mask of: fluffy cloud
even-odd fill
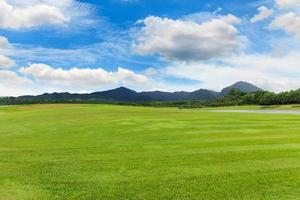
[[[12,71],[8,70],[0,70],[0,96],[13,96],[29,94],[37,94],[36,90],[32,87],[32,81],[29,79],[25,77],[20,76],[16,73]]]
[[[0,69],[10,68],[11,67],[15,65],[15,62],[9,58],[3,55],[0,55]]]
[[[231,14],[227,14],[229,15],[222,16],[218,16],[219,19],[229,24],[233,24],[232,25],[236,24],[240,24],[241,22],[241,20],[235,16]]]
[[[279,8],[291,8],[300,7],[300,1],[298,0],[277,0],[276,3]]]
[[[251,21],[250,19],[251,23],[255,23],[259,21],[263,20],[269,17],[273,14],[273,10],[271,9],[266,8],[268,7],[262,6],[258,8],[259,13],[257,14],[252,18],[251,17]]]
[[[253,83],[264,89],[275,91],[277,92],[287,90],[299,88],[300,84],[299,78],[300,74],[298,62],[300,54],[300,52],[291,52],[282,56],[262,54],[243,54],[238,56],[225,58],[217,62],[177,63],[172,63],[161,72],[167,76],[170,76],[198,81],[202,82],[201,87],[219,90],[225,86],[241,80]]]
[[[122,85],[129,86],[143,84],[149,84],[149,79],[145,76],[126,69],[120,67],[116,72],[110,72],[106,71],[101,68],[94,69],[86,68],[87,69],[74,68],[67,70],[60,68],[55,69],[50,66],[43,64],[31,64],[30,66],[21,68],[20,73],[28,77],[32,77],[34,81],[43,82],[49,84],[65,86],[74,88],[78,87],[79,88],[93,89],[94,88],[101,88],[105,86],[113,86]]]
[[[6,37],[0,36],[0,47],[1,49],[6,48],[8,48],[10,46],[9,43],[8,39]]]
[[[156,84],[143,73],[139,74],[127,69],[119,68],[115,71],[110,72],[106,71],[101,68],[92,69],[90,68],[82,69],[78,68],[74,68],[67,70],[60,68],[54,68],[48,65],[42,64],[32,64],[28,66],[20,68],[18,72],[10,70],[2,69],[0,71],[0,96],[14,96],[34,94],[40,94],[46,92],[91,92],[108,89],[115,87],[122,86],[133,87],[136,89],[145,89],[151,87]]]
[[[300,39],[300,16],[294,13],[294,12],[290,12],[281,15],[275,18],[272,22],[269,27],[272,29],[279,29],[284,31],[289,34],[295,35],[296,37]]]
[[[87,27],[95,24],[95,20],[92,17],[92,12],[93,8],[90,4],[81,2],[74,0],[25,0],[1,0],[0,3],[0,28],[5,29],[15,29],[30,28],[48,25],[60,26],[60,27],[68,25],[69,26],[76,26],[77,28],[81,27]]]
[[[24,7],[19,7],[8,4],[6,0],[2,0],[0,3],[0,11],[1,9],[0,18],[0,27],[3,28],[15,29],[26,28],[48,24],[55,25],[60,25],[64,24],[70,20],[58,7],[52,6],[45,4],[40,4],[32,5]]]
[[[0,69],[6,69],[11,67],[15,65],[15,62],[6,56],[1,53],[5,53],[10,46],[8,39],[6,37],[0,36]]]
[[[9,70],[0,70],[0,81],[1,83],[5,82],[6,84],[15,85],[19,85],[24,84],[31,83],[31,81],[29,79],[21,77],[22,76],[16,75],[18,74],[14,72]]]
[[[143,55],[146,54],[158,54],[164,58],[169,60],[190,61],[208,60],[209,59],[222,56],[227,55],[238,49],[241,45],[241,38],[237,29],[233,25],[240,21],[232,15],[223,18],[219,17],[205,22],[201,24],[192,21],[178,20],[174,20],[166,18],[154,17],[148,17],[141,22],[145,25],[141,30],[140,34],[133,46],[134,50],[138,53]]]

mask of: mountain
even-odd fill
[[[100,92],[98,92],[92,93],[88,95],[90,98],[97,99],[112,101],[130,102],[143,101],[151,100],[149,97],[147,100],[147,98],[141,95],[135,91],[124,87],[121,87],[116,89]]]
[[[22,96],[18,98],[28,99],[32,99],[33,98],[41,100],[46,99],[59,99],[57,100],[66,99],[72,98],[77,94],[65,93],[60,93],[54,92],[56,93],[45,93],[41,95],[33,96],[27,95],[29,96]]]
[[[261,91],[263,90],[259,88],[258,87],[247,82],[239,81],[232,85],[223,89],[220,93],[219,96],[222,97],[228,95],[231,90],[234,89],[238,90],[242,92],[248,93],[252,92]]]
[[[17,97],[17,100],[29,102],[135,102],[158,101],[167,101],[190,100],[197,100],[208,101],[216,99],[227,95],[232,89],[236,89],[243,92],[247,92],[261,91],[261,89],[249,83],[240,81],[230,86],[225,88],[220,92],[210,91],[212,90],[201,89],[191,92],[183,92],[185,91],[177,92],[167,92],[159,91],[141,92],[137,92],[133,90],[124,87],[120,87],[115,89],[87,94],[56,93],[46,93],[41,95],[35,96],[25,96]]]
[[[214,91],[202,89],[195,91],[190,93],[188,99],[193,100],[213,100],[217,98],[219,94],[219,93]]]
[[[154,101],[169,101],[188,100],[204,100],[202,101],[208,100],[212,100],[217,98],[218,94],[218,92],[202,89],[192,92],[183,92],[185,91],[177,92],[172,92],[174,93],[168,92],[157,91],[149,92],[142,92],[138,94],[140,94],[149,99],[151,99]]]
[[[190,93],[186,92],[173,92],[175,93],[167,92],[158,91],[155,91],[151,92],[141,92],[140,94],[144,96],[153,101],[171,101],[182,100],[187,99]]]

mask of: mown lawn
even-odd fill
[[[172,200],[177,199],[238,199],[264,199],[275,200],[300,199],[300,115],[285,115],[234,113],[217,113],[204,110],[182,110],[174,108],[152,108],[100,105],[31,105],[29,106],[18,106],[0,107],[0,200],[84,199],[154,199]]]

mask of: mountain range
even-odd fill
[[[211,90],[201,89],[191,92],[183,92],[185,91],[177,92],[167,92],[159,91],[141,92],[137,92],[133,90],[124,87],[120,87],[115,89],[104,91],[85,94],[58,93],[46,93],[41,95],[33,96],[23,96],[17,97],[23,100],[60,100],[81,100],[96,101],[119,102],[134,102],[157,101],[166,101],[189,100],[200,100],[207,101],[216,99],[225,96],[233,89],[235,89],[246,93],[258,91],[263,90],[247,82],[240,81],[230,86],[225,88],[220,92],[213,91]]]

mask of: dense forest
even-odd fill
[[[287,92],[278,93],[278,94],[272,92],[266,91],[259,91],[248,93],[241,92],[237,90],[234,89],[230,91],[230,93],[226,96],[210,102],[206,102],[206,105],[215,106],[239,105],[274,105],[295,104],[299,104],[300,102],[300,89],[296,90],[292,90]]]
[[[184,101],[162,102],[144,102],[143,105],[148,106],[146,105],[155,106],[167,106],[183,108],[211,107],[227,106],[244,105],[267,105],[265,106],[274,105],[296,104],[300,104],[300,89],[286,92],[279,93],[277,94],[272,92],[266,91],[259,91],[248,93],[242,92],[233,88],[228,95],[219,98],[215,100],[209,101]]]

